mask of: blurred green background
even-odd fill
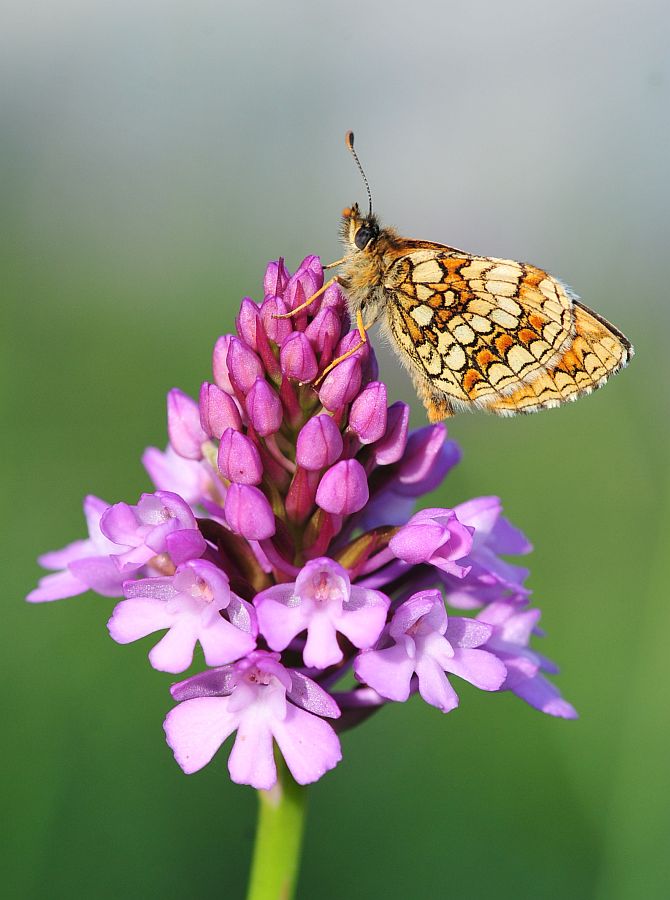
[[[633,340],[638,356],[606,389],[568,408],[513,420],[460,416],[449,425],[465,456],[434,501],[448,506],[477,494],[500,493],[509,517],[535,541],[531,581],[548,635],[541,649],[561,663],[560,688],[582,715],[577,723],[548,719],[510,696],[488,696],[460,684],[461,708],[446,717],[417,701],[386,710],[344,738],[345,761],[313,789],[299,898],[657,898],[668,897],[670,816],[666,571],[669,529],[668,244],[668,5],[660,2],[446,3],[147,2],[92,3],[75,0],[36,4],[9,0],[0,37],[0,160],[2,287],[5,572],[3,669],[4,895],[23,898],[241,897],[244,891],[256,803],[253,791],[230,784],[223,754],[206,771],[186,778],[175,764],[161,733],[171,678],[148,668],[149,641],[123,648],[109,640],[104,626],[114,602],[90,595],[36,607],[22,601],[40,574],[34,557],[83,535],[80,499],[86,493],[132,502],[149,483],[138,459],[145,446],[165,443],[164,394],[173,385],[193,393],[208,374],[214,338],[230,329],[241,296],[259,298],[265,261],[283,254],[292,268],[309,251],[336,259],[339,210],[365,194],[343,145],[344,129],[353,128],[381,216],[409,236],[436,240],[481,253],[532,261],[559,275]],[[381,367],[395,398],[413,401],[410,385],[379,342]]]

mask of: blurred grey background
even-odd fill
[[[6,844],[10,897],[242,896],[254,817],[254,793],[229,784],[223,755],[203,774],[186,779],[176,767],[161,737],[169,680],[147,667],[148,642],[125,649],[110,642],[103,627],[113,604],[90,595],[35,609],[21,602],[39,574],[34,557],[82,535],[80,498],[88,492],[132,502],[149,483],[138,461],[144,446],[165,444],[164,394],[174,384],[193,393],[208,374],[214,338],[230,329],[241,296],[259,298],[265,262],[282,254],[293,269],[307,252],[335,259],[341,207],[365,198],[363,185],[342,141],[352,127],[381,218],[408,236],[435,240],[483,254],[529,260],[560,276],[632,338],[638,353],[631,367],[595,396],[566,409],[514,420],[460,416],[449,425],[466,456],[434,501],[448,506],[475,494],[500,493],[510,516],[535,541],[531,582],[549,635],[542,649],[562,663],[561,689],[583,714],[578,724],[547,720],[508,697],[482,697],[464,687],[461,710],[446,717],[413,703],[387,711],[344,738],[345,762],[314,789],[300,897],[439,897],[666,898],[669,814],[667,641],[668,463],[668,142],[670,13],[662,2],[469,3],[121,2],[7,2],[0,32],[0,187],[7,551],[12,566],[5,599]],[[413,402],[411,387],[380,343],[380,365],[394,396]]]

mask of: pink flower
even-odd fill
[[[167,552],[175,564],[203,554],[207,545],[198,530],[194,515],[186,502],[176,494],[168,491],[158,491],[153,494],[143,494],[135,507],[124,503],[117,503],[107,509],[101,518],[100,529],[111,542],[127,549],[113,557],[121,572],[128,573],[135,571],[150,561],[156,555]]]
[[[122,644],[130,643],[156,631],[169,630],[149,654],[150,663],[158,670],[176,673],[184,671],[192,662],[195,645],[200,642],[208,665],[217,666],[229,663],[247,654],[255,648],[257,631],[256,616],[252,606],[231,592],[226,574],[212,563],[202,560],[192,560],[178,567],[173,576],[142,579],[125,583],[124,590],[127,598],[116,606],[107,626],[112,638]]]
[[[174,699],[184,701],[168,713],[164,724],[168,745],[172,748],[177,762],[187,774],[197,771],[208,763],[228,736],[237,730],[237,736],[227,765],[233,781],[267,791],[276,783],[277,776],[273,753],[273,740],[276,742],[295,780],[302,785],[316,781],[327,771],[335,767],[341,758],[340,743],[332,727],[318,716],[337,718],[340,714],[339,708],[329,694],[305,676],[280,664],[278,654],[256,651],[234,665],[198,675],[174,686],[171,691]]]
[[[461,524],[452,509],[428,508],[417,513],[398,532],[390,541],[389,548],[396,557],[411,564],[428,563],[459,578],[465,575],[470,570],[454,561],[464,559],[471,550],[473,529]]]
[[[59,550],[50,552],[39,557],[39,564],[47,569],[61,570],[40,579],[38,587],[29,593],[26,599],[30,602],[46,602],[78,595],[90,589],[104,596],[121,597],[124,577],[119,571],[110,555],[119,549],[100,531],[100,521],[103,514],[109,507],[108,503],[90,494],[84,501],[84,510],[89,532],[89,538],[76,541]]]
[[[300,631],[308,631],[303,654],[305,664],[323,669],[342,660],[343,654],[336,637],[337,633],[343,634],[354,646],[361,648],[373,646],[380,634],[386,620],[389,598],[377,591],[351,585],[348,572],[332,559],[320,558],[307,562],[294,583],[275,585],[259,593],[254,600],[258,615],[260,629],[272,650],[283,650]]]
[[[447,713],[458,705],[458,698],[445,673],[450,672],[484,690],[493,691],[500,689],[507,674],[505,666],[493,653],[478,649],[491,636],[492,630],[478,621],[466,618],[448,618],[441,595],[436,589],[416,593],[398,608],[389,626],[389,636],[394,644],[383,649],[371,650],[360,654],[353,663],[356,677],[383,696],[396,701],[405,701],[410,697],[412,677],[416,673],[419,692],[425,701]]]
[[[572,705],[561,697],[559,690],[542,675],[543,671],[555,674],[558,670],[554,663],[532,650],[528,645],[531,636],[537,625],[541,614],[538,609],[522,609],[505,602],[493,602],[479,613],[477,620],[492,626],[492,633],[486,644],[486,648],[497,655],[505,664],[508,676],[500,689],[511,691],[536,709],[553,716],[571,719],[577,718],[578,714]]]

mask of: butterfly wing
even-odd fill
[[[622,333],[596,313],[586,307],[579,301],[574,301],[575,335],[569,347],[547,371],[509,395],[491,402],[487,409],[500,415],[513,415],[520,412],[527,413],[557,406],[569,400],[574,400],[602,386],[610,376],[626,365],[634,353],[632,346]]]
[[[398,345],[431,418],[442,418],[457,408],[479,408],[509,415],[517,410],[512,399],[522,392],[521,408],[541,408],[537,398],[528,401],[522,391],[549,372],[572,347],[575,330],[575,298],[561,282],[539,268],[509,260],[472,256],[452,248],[418,244],[397,256],[384,272],[384,289],[388,300],[386,322],[390,336]],[[545,398],[559,402],[567,396]],[[601,322],[590,313],[592,322]],[[616,341],[622,338],[612,330]]]

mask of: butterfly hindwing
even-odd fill
[[[513,393],[492,402],[486,409],[500,415],[513,415],[520,412],[528,413],[556,406],[589,393],[603,385],[611,375],[627,364],[633,354],[632,347],[624,335],[608,322],[578,301],[574,301],[575,332],[572,342],[559,359],[546,372]]]

